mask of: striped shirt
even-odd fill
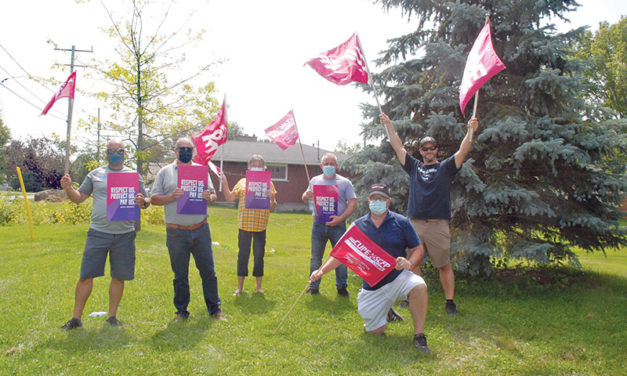
[[[232,190],[232,194],[237,197],[239,201],[238,206],[238,227],[242,230],[252,232],[258,232],[263,231],[266,229],[269,217],[269,210],[265,209],[248,209],[245,207],[246,187],[246,178],[241,178]],[[276,196],[277,192],[272,182],[271,183],[270,188]]]

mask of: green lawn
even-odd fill
[[[310,216],[305,214],[272,214],[268,232],[264,295],[252,293],[254,282],[247,279],[243,296],[235,297],[237,244],[236,211],[228,208],[210,208],[210,219],[214,248],[222,306],[229,322],[211,320],[204,307],[198,274],[192,262],[190,272],[192,296],[189,321],[173,324],[172,279],[163,226],[145,224],[137,239],[136,279],[128,284],[117,316],[125,323],[121,329],[106,326],[103,318],[87,317],[90,312],[107,310],[108,277],[97,279],[83,319],[84,327],[67,333],[57,328],[71,317],[74,288],[78,276],[87,225],[36,225],[34,242],[30,242],[28,225],[0,226],[0,351],[0,374],[145,375],[179,374],[262,375],[340,374],[407,375],[435,374],[502,375],[624,375],[627,357],[627,280],[626,249],[581,257],[585,272],[559,271],[560,283],[547,287],[523,281],[522,285],[493,278],[472,278],[458,275],[456,300],[461,314],[453,319],[444,314],[444,300],[436,273],[425,270],[431,296],[426,331],[433,356],[422,356],[411,346],[412,325],[408,322],[390,324],[386,336],[375,337],[364,334],[355,299],[361,280],[349,272],[350,299],[336,297],[333,273],[324,277],[320,296],[304,296],[276,336],[273,331],[304,288],[308,279]],[[408,319],[408,310],[399,310]]]

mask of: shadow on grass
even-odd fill
[[[325,296],[322,292],[320,295],[304,295],[299,304],[305,306],[308,310],[318,312],[322,314],[328,314],[338,316],[343,315],[350,311],[356,311],[357,307],[356,300],[352,297],[349,298],[338,296],[334,293],[331,297]]]
[[[252,293],[242,292],[241,295],[234,297],[232,305],[236,306],[241,312],[251,314],[263,314],[272,311],[276,305],[276,302],[273,300],[268,300],[263,293]]]
[[[206,314],[204,315],[192,316],[188,319],[177,322],[172,321],[163,329],[158,331],[150,338],[145,342],[149,345],[160,351],[176,351],[192,349],[200,342],[206,339],[206,332],[211,329],[214,325],[220,325],[225,324]]]
[[[106,324],[99,328],[81,328],[65,331],[58,329],[59,333],[54,333],[51,338],[40,346],[44,351],[51,349],[62,351],[72,354],[93,350],[102,351],[117,351],[126,345],[137,342],[137,338],[129,334],[124,327],[112,327]],[[36,349],[35,352],[41,351]]]

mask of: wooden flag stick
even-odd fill
[[[311,281],[308,281],[308,282],[304,290],[302,291],[297,299],[283,318],[282,320],[275,330],[273,334],[276,334],[283,324],[292,311],[305,293],[308,289],[310,285]]]
[[[371,78],[371,72],[370,72],[367,60],[365,56],[365,53],[363,49],[359,40],[359,36],[357,34],[357,39],[359,43],[359,48],[364,56],[364,61],[366,66],[366,70],[368,73],[368,78],[369,82],[373,82],[372,83],[368,85],[372,88],[374,95],[380,114],[383,114],[382,108],[380,104],[377,91],[375,87],[374,82]],[[390,136],[388,131],[386,127],[384,127],[388,140],[390,140]]]
[[[306,174],[307,175],[307,179],[308,183],[311,179],[308,170],[308,168],[304,154],[303,148],[302,145],[300,138],[300,135],[298,130],[297,123],[292,109],[292,115],[294,119],[294,124],[297,131],[299,147],[300,147],[301,155],[302,156]]]
[[[476,117],[476,113],[477,109],[479,92],[480,89],[477,89],[477,90],[474,97],[473,114],[472,115],[473,118]],[[473,130],[471,126],[470,128],[469,141],[472,142],[473,136]]]

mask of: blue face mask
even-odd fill
[[[323,171],[324,175],[328,177],[332,177],[335,173],[336,171],[334,166],[323,166]]]
[[[369,208],[372,213],[376,215],[379,215],[385,213],[387,209],[386,205],[386,201],[376,200],[371,200],[369,203]]]
[[[124,151],[123,149],[120,149],[116,150],[112,150],[114,151],[108,150],[107,153],[107,157],[108,163],[112,166],[119,166],[123,164],[125,155],[124,156]]]

